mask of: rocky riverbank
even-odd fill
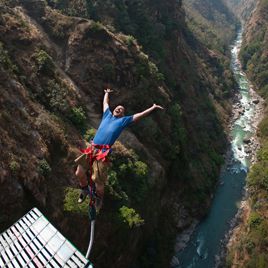
[[[229,177],[236,176],[240,173],[245,173],[242,176],[244,182],[246,175],[250,166],[257,161],[257,152],[260,147],[260,142],[258,138],[258,125],[262,119],[264,114],[264,101],[255,91],[243,72],[238,56],[240,47],[240,43],[238,40],[235,46],[233,52],[234,59],[233,70],[238,82],[239,86],[237,90],[237,94],[234,96],[232,114],[229,125],[228,130],[230,146],[225,155],[225,164],[222,168],[223,174],[227,171]],[[242,196],[242,201],[235,217],[226,222],[229,226],[229,227],[222,239],[219,241],[221,249],[219,253],[215,253],[212,257],[216,256],[214,262],[215,267],[224,267],[226,257],[227,249],[230,243],[239,237],[240,230],[238,226],[242,222],[246,220],[250,211],[247,201],[247,191],[245,187]],[[175,252],[177,253],[183,250],[191,241],[191,239],[196,242],[196,238],[192,238],[194,234],[198,221],[189,226],[190,227],[176,238]],[[171,267],[180,267],[182,260],[177,255],[172,258],[171,263]],[[201,261],[194,260],[195,265],[204,265]],[[194,246],[192,250],[192,254],[196,253],[195,251],[200,249]],[[224,184],[224,180],[220,179],[218,185],[220,186]],[[202,243],[202,248],[204,255],[204,246]],[[209,254],[213,254],[211,249]],[[230,194],[229,190],[226,194]],[[221,206],[227,205],[222,203],[222,204]],[[242,39],[242,36],[237,37]],[[208,242],[213,244],[213,241]],[[241,191],[244,184],[241,187]]]
[[[181,233],[177,236],[174,249],[175,249],[175,252],[179,252],[185,248],[189,242],[194,231],[199,221],[196,218],[191,225]],[[173,256],[173,257],[170,264],[171,267],[176,267],[180,264],[179,260],[177,256]]]
[[[221,242],[222,246],[221,253],[215,257],[215,268],[221,268],[225,267],[226,255],[227,251],[239,240],[241,233],[243,224],[240,224],[246,222],[249,216],[250,212],[250,207],[248,203],[248,194],[247,187],[244,188],[243,197],[240,206],[236,215],[234,219],[230,223],[230,229]],[[250,121],[250,124],[252,128],[251,132],[252,132],[251,136],[247,137],[243,139],[244,146],[247,157],[250,161],[250,166],[254,164],[257,160],[257,153],[260,148],[260,142],[258,136],[258,124],[263,120],[265,106],[264,105],[264,99],[256,93],[256,92],[251,85],[249,92],[251,99],[251,105],[254,105],[254,112],[253,116]],[[230,132],[234,123],[241,115],[244,115],[245,111],[239,100],[239,96],[236,96],[233,106],[233,117],[230,128]],[[231,152],[230,152],[228,158],[227,163],[231,163],[233,160]]]
[[[258,138],[257,132],[259,123],[260,123],[263,118],[264,114],[264,99],[256,93],[256,92],[251,85],[249,92],[252,101],[251,101],[250,105],[254,105],[254,113],[249,123],[251,126],[251,134],[243,139],[244,147],[246,155],[247,153],[247,158],[250,159],[251,164],[255,163],[256,162],[256,158],[257,152],[260,147],[260,142]],[[233,112],[232,119],[229,128],[230,132],[231,131],[233,127],[235,122],[240,116],[244,115],[246,111],[249,107],[245,108],[241,103],[240,100],[241,96],[239,95],[235,97],[233,107]],[[237,149],[242,150],[241,146]]]
[[[257,152],[260,147],[260,143],[257,135],[258,125],[263,118],[264,110],[264,100],[256,93],[251,86],[249,92],[251,101],[250,101],[249,105],[254,105],[253,111],[254,111],[249,123],[251,127],[251,135],[244,138],[243,141],[244,151],[251,164],[255,163],[256,159]],[[220,254],[215,257],[215,267],[223,267],[224,262],[226,256],[227,248],[232,241],[236,239],[236,237],[239,233],[239,224],[246,219],[249,212],[249,207],[246,200],[247,198],[247,192],[245,188],[243,195],[243,200],[237,213],[235,217],[230,222],[230,226],[229,231],[221,241],[221,245],[222,249]],[[230,120],[229,131],[230,146],[228,150],[225,155],[225,164],[222,169],[230,169],[234,163],[234,162],[239,160],[234,158],[234,153],[231,146],[231,142],[232,138],[230,134],[234,127],[235,123],[239,118],[245,114],[247,108],[242,105],[241,100],[242,97],[240,93],[238,93],[234,96],[233,103],[233,109],[232,116]],[[199,222],[198,220],[194,220],[194,222],[186,229],[182,233],[177,236],[175,246],[175,252],[179,252],[183,250],[188,244],[194,231]],[[170,263],[171,267],[178,267],[180,264],[179,258],[174,255]],[[220,186],[222,182],[219,180],[218,186]],[[242,146],[237,149],[242,151]]]

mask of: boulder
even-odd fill
[[[170,264],[172,268],[173,267],[176,267],[180,265],[180,263],[178,257],[174,256],[173,257]]]
[[[248,144],[252,143],[251,142],[251,139],[249,138],[244,138],[243,141],[243,143]]]

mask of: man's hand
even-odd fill
[[[110,93],[114,91],[109,88],[108,88],[103,91],[106,93]]]
[[[103,112],[105,112],[108,107],[109,109],[109,93],[110,93],[113,91],[109,88],[108,88],[104,90],[105,94],[104,93],[103,106]]]
[[[149,108],[147,109],[142,112],[134,114],[133,117],[133,121],[135,122],[147,116],[153,111],[157,109],[163,110],[164,108],[162,106],[155,104],[154,104]]]
[[[161,110],[165,109],[161,106],[156,104],[152,104],[154,105],[152,106],[154,110],[157,109],[161,109]]]

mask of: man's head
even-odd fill
[[[125,108],[121,105],[120,105],[116,106],[116,107],[113,111],[113,116],[118,117],[123,117],[125,114]]]

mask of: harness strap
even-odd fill
[[[111,147],[112,146],[103,144],[104,145],[94,144],[92,141],[90,145],[88,148],[84,149],[80,149],[81,153],[88,155],[89,160],[90,172],[89,176],[88,177],[90,189],[90,201],[89,206],[91,206],[92,207],[95,203],[95,201],[93,189],[94,183],[92,179],[93,165],[93,164],[95,160],[99,161],[108,162],[108,158],[107,157],[109,152],[110,152]],[[106,149],[105,150],[105,151],[102,150]]]

